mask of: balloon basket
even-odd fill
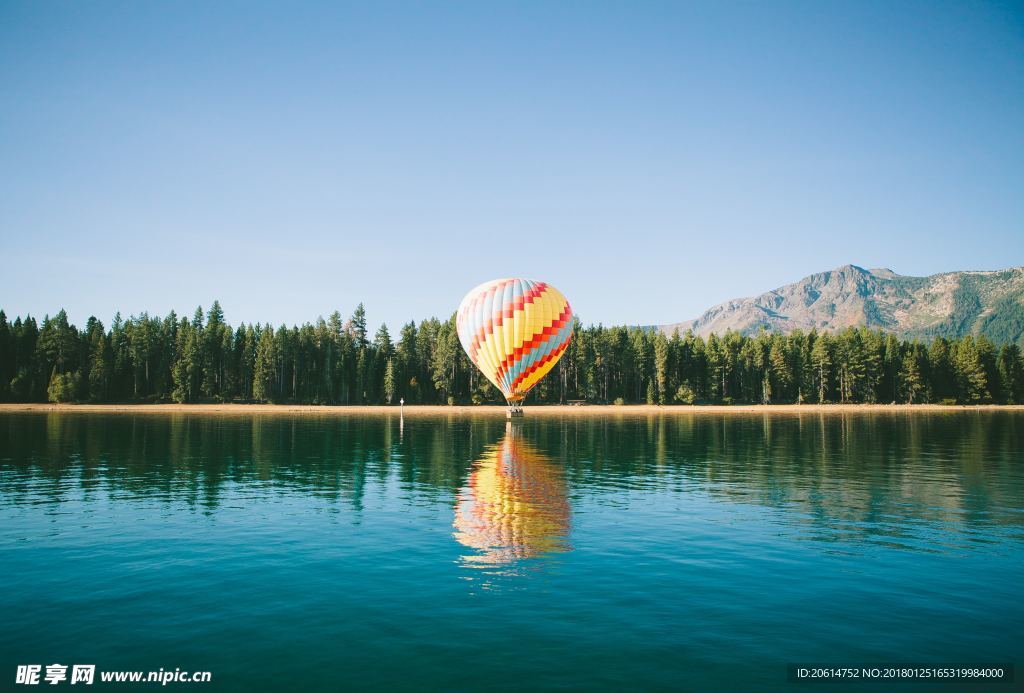
[[[506,411],[506,419],[520,418],[524,416],[524,409],[520,406],[509,406]]]

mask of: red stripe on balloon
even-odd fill
[[[512,366],[524,355],[548,341],[558,330],[562,328],[571,317],[570,305],[566,302],[560,314],[552,322],[523,343],[522,347],[514,349],[513,353],[505,357],[497,370],[497,378],[499,382]]]
[[[490,320],[480,327],[470,346],[469,352],[470,358],[474,363],[480,347],[489,335],[493,333],[495,329],[502,326],[505,318],[512,318],[516,310],[521,310],[527,303],[532,304],[549,286],[543,282],[539,282],[533,288],[503,305],[501,309],[495,312]]]
[[[457,326],[461,327],[462,322],[464,322],[466,314],[472,312],[487,296],[492,295],[498,290],[502,289],[515,281],[515,279],[508,279],[489,286],[475,296],[465,307],[460,313],[457,320]]]
[[[565,350],[571,340],[571,336],[567,339],[554,350],[539,361],[533,364],[512,382],[512,391],[514,394],[516,386],[546,364],[554,360],[558,359]]]

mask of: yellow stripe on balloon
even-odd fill
[[[521,349],[525,341],[541,331],[552,321],[550,304],[557,303],[559,312],[566,303],[564,296],[551,286],[547,286],[533,302],[515,310],[512,319],[505,318],[501,328],[495,330],[484,338],[481,349],[488,351],[493,361],[486,366],[493,366],[492,374],[498,365],[517,349]],[[513,329],[505,329],[508,323],[513,323]],[[501,307],[496,312],[500,314]],[[480,364],[482,369],[485,364]]]

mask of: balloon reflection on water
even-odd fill
[[[569,550],[570,509],[563,469],[516,433],[516,427],[510,423],[503,440],[488,448],[474,466],[464,487],[459,492],[454,521],[455,539],[475,552],[462,558],[472,568],[509,565],[521,560]]]

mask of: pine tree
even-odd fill
[[[176,348],[176,359],[173,367],[172,384],[173,382],[172,398],[179,403],[186,403],[194,401],[195,394],[194,387],[194,375],[197,369],[196,360],[196,346],[195,327],[183,318],[177,331]]]
[[[920,400],[926,391],[926,387],[922,372],[923,349],[915,342],[908,353],[901,359],[901,368],[897,376],[899,389],[907,403],[912,404]]]
[[[706,349],[708,367],[713,377],[711,392],[712,396],[720,400],[724,400],[728,393],[727,382],[729,372],[727,356],[722,342],[716,334],[711,334],[708,339]]]
[[[276,378],[277,355],[275,345],[274,330],[268,323],[261,331],[255,353],[253,380],[253,398],[258,401],[265,402],[275,400],[274,394]]]
[[[797,360],[795,367],[797,386],[797,395],[796,402],[801,404],[807,401],[815,391],[814,380],[814,371],[812,363],[812,354],[813,346],[818,337],[816,329],[812,329],[812,331],[806,335],[798,331],[793,336],[795,341],[794,350]]]
[[[77,332],[68,322],[66,312],[62,309],[53,318],[45,317],[38,337],[37,348],[46,370],[55,370],[59,375],[75,368]]]
[[[956,382],[956,378],[953,367],[950,345],[948,340],[941,336],[935,338],[929,348],[928,362],[929,366],[929,379],[934,400],[939,402],[956,400],[958,396]]]
[[[902,348],[898,339],[894,335],[890,334],[885,338],[883,350],[881,379],[877,400],[894,402],[898,400],[900,395],[900,374],[902,370]]]
[[[203,333],[201,347],[202,391],[206,397],[217,398],[221,395],[224,375],[224,333],[225,329],[224,314],[218,300],[215,299],[206,317],[206,323]]]
[[[635,393],[635,398],[638,402],[642,395],[642,389],[647,383],[647,374],[649,362],[648,355],[647,330],[635,329],[630,331],[626,341],[628,353],[627,360],[632,362],[632,377],[635,387],[630,389]]]
[[[826,403],[831,381],[832,355],[830,345],[831,338],[826,334],[821,334],[816,339],[811,351],[811,361],[817,392],[817,403]]]
[[[420,402],[418,390],[417,337],[417,328],[415,322],[409,322],[402,327],[396,353],[397,361],[396,390],[400,397],[410,402]]]
[[[788,399],[788,391],[793,378],[791,367],[785,349],[785,339],[779,335],[774,335],[771,341],[768,363],[770,370],[770,379],[773,384],[772,391],[776,396],[784,400]]]
[[[340,312],[334,310],[327,321],[327,331],[328,337],[325,343],[327,352],[325,356],[325,377],[328,383],[328,401],[332,403],[346,402],[348,393],[347,376],[346,372],[348,348],[350,339],[344,328]]]
[[[15,359],[12,332],[5,313],[0,308],[0,402],[9,399],[10,389],[10,384],[16,372],[14,368]]]
[[[10,383],[10,397],[16,401],[43,401],[46,397],[46,387],[48,383],[49,373],[44,372],[46,367],[39,363],[38,352],[38,344],[39,330],[35,319],[28,315],[23,319],[17,317],[11,327],[14,358],[12,369],[14,373]]]
[[[391,405],[395,394],[395,384],[394,359],[388,359],[385,368],[383,378],[383,390],[386,404]]]
[[[360,301],[350,320],[350,331],[356,343],[357,348],[361,349],[368,348],[369,344],[367,337],[366,313],[363,305]]]
[[[382,324],[375,335],[372,347],[372,367],[369,374],[370,383],[369,394],[370,401],[378,402],[383,393],[382,388],[384,373],[387,363],[391,361],[394,355],[394,348],[386,324]]]
[[[357,382],[356,396],[358,404],[365,404],[367,400],[369,362],[368,364],[368,349],[362,348],[357,352],[356,363],[356,384]]]
[[[883,374],[884,342],[884,335],[879,331],[861,327],[857,332],[861,344],[860,369],[860,376],[855,388],[856,401],[863,403],[873,403],[878,401],[877,397]]]
[[[987,395],[985,401],[1001,401],[1003,397],[1001,390],[1001,379],[998,367],[998,358],[997,351],[994,345],[983,333],[976,337],[975,342],[978,356],[978,360],[985,377]]]
[[[434,383],[443,400],[450,404],[454,402],[455,397],[458,353],[461,349],[455,325],[455,314],[451,318],[440,325],[437,334],[436,344],[432,355],[431,368]]]
[[[441,322],[435,318],[431,318],[421,321],[416,341],[417,351],[417,369],[423,378],[417,383],[421,396],[420,401],[426,403],[437,403],[438,395],[433,378],[433,370],[434,352],[437,340],[437,336],[441,328]]]
[[[1009,404],[1019,404],[1024,403],[1024,362],[1022,362],[1021,350],[1019,346],[1013,343],[1003,344],[998,357],[998,366],[1003,402]]]
[[[88,338],[90,346],[90,360],[88,389],[90,401],[97,402],[105,401],[108,397],[108,389],[110,373],[111,357],[109,342],[104,332],[103,325],[97,319],[89,331]]]
[[[835,361],[841,403],[855,402],[865,388],[866,376],[866,354],[861,332],[855,328],[851,327],[837,335]]]
[[[658,403],[663,405],[668,403],[669,393],[669,359],[670,345],[668,340],[663,332],[659,330],[654,337],[654,357],[655,379],[657,398]],[[676,339],[678,339],[678,331],[676,331]]]
[[[959,402],[968,404],[981,402],[989,397],[987,379],[977,346],[972,336],[968,335],[954,345],[954,349],[951,354],[957,380]]]
[[[160,327],[159,336],[161,343],[159,350],[159,361],[156,387],[159,398],[163,399],[167,397],[173,388],[172,375],[176,356],[177,333],[179,324],[176,312],[172,310],[164,319]]]

